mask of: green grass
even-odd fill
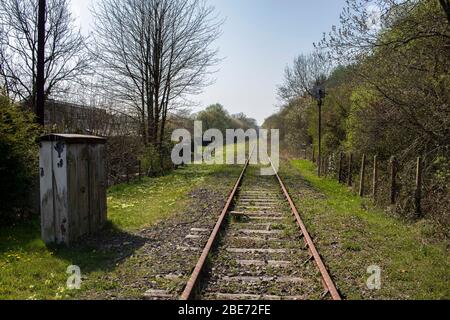
[[[247,140],[245,143],[229,144],[227,144],[222,147],[217,149],[216,152],[216,156],[211,159],[211,161],[219,161],[217,162],[223,161],[223,163],[227,163],[227,154],[229,154],[233,153],[234,155],[234,159],[237,159],[238,155],[245,155],[245,157],[248,157],[248,154],[253,150],[250,150],[250,144]],[[222,156],[221,160],[220,156]]]
[[[167,176],[156,178],[144,178],[142,182],[137,182],[133,184],[124,184],[113,187],[108,191],[108,215],[113,224],[123,230],[132,231],[148,227],[165,218],[184,207],[189,199],[188,194],[189,191],[205,182],[209,175],[225,170],[223,166],[213,166],[201,165],[199,166],[188,166],[177,170]]]
[[[296,160],[291,162],[292,167],[281,170],[310,231],[314,235],[317,246],[344,296],[350,299],[450,299],[450,261],[447,243],[438,243],[430,234],[430,223],[426,221],[408,222],[390,216],[382,210],[374,207],[369,199],[357,197],[346,187],[331,179],[316,177],[316,166],[308,161]],[[380,266],[382,271],[382,285],[380,290],[368,290],[366,283],[369,276],[366,269],[372,265]],[[312,188],[298,188],[298,172]]]
[[[30,222],[8,228],[0,228],[0,299],[26,299],[30,300],[39,299],[62,299],[72,297],[76,292],[66,290],[66,281],[69,276],[66,272],[69,265],[81,265],[85,273],[94,273],[106,267],[106,263],[112,254],[98,253],[87,247],[70,250],[61,246],[47,247],[40,239],[39,221],[35,219]]]
[[[84,276],[82,290],[88,290],[94,288],[98,291],[102,290],[102,285],[112,285],[97,280],[101,275],[115,270],[118,253],[114,250],[98,252],[91,247],[85,245],[69,249],[64,247],[47,247],[40,239],[40,228],[38,218],[32,221],[11,227],[0,228],[0,299],[60,299],[75,298],[80,292],[66,290],[66,281],[69,276],[66,272],[68,265],[79,265]],[[185,167],[170,173],[166,176],[155,178],[146,178],[139,182],[114,186],[108,192],[108,216],[111,224],[104,234],[114,235],[126,234],[131,237],[134,231],[140,230],[151,226],[162,220],[182,211],[189,200],[189,192],[196,188],[216,184],[221,175],[235,176],[239,170],[229,166],[215,166],[199,165]]]

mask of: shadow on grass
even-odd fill
[[[39,216],[32,219],[9,227],[0,227],[0,265],[4,264],[15,268],[20,268],[26,273],[44,273],[48,271],[65,269],[68,265],[78,265],[82,270],[83,274],[92,272],[101,271],[107,272],[115,269],[117,264],[131,256],[143,246],[151,240],[142,236],[138,233],[127,232],[125,228],[119,228],[110,222],[99,234],[81,239],[78,243],[73,244],[70,248],[63,246],[47,246],[41,241]],[[203,177],[215,182],[226,176],[237,176],[242,166],[235,166],[219,165],[215,166],[203,165],[191,165],[179,169],[169,175],[177,176],[190,183],[194,177]],[[119,185],[112,188],[121,193],[126,193],[137,185],[143,187],[152,186],[157,182],[152,178],[145,178],[142,182],[137,181],[127,185]],[[165,178],[160,178],[159,183],[165,184]]]
[[[51,247],[57,257],[71,262],[72,265],[79,265],[83,272],[106,271],[112,271],[120,261],[124,260],[131,256],[149,240],[140,236],[126,232],[117,228],[110,221],[100,233],[82,239],[69,248],[64,246]]]
[[[59,262],[63,262],[68,265],[77,265],[86,273],[98,271],[112,271],[118,262],[125,259],[130,256],[145,244],[149,240],[137,235],[125,232],[117,228],[109,221],[102,231],[95,235],[83,238],[69,247],[62,245],[45,245],[40,238],[40,227],[38,217],[32,220],[8,227],[0,228],[0,255],[10,252],[14,253],[19,252],[23,255],[36,256],[34,255],[47,256],[47,262],[51,265],[53,259],[55,264]],[[27,263],[33,263],[32,260]]]

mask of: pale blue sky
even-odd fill
[[[345,0],[208,0],[211,4],[215,6],[217,11],[226,21],[223,27],[223,35],[217,42],[220,52],[220,57],[225,59],[218,65],[219,70],[214,76],[216,82],[205,90],[202,95],[192,98],[200,104],[194,111],[201,109],[210,104],[218,102],[222,104],[232,113],[244,112],[249,116],[257,119],[260,124],[269,116],[277,110],[278,101],[276,95],[276,86],[281,83],[285,66],[291,62],[298,53],[311,51],[313,47],[312,43],[321,39],[323,32],[328,32],[334,24],[338,24],[340,14],[345,4]],[[72,6],[76,16],[81,17],[80,22],[84,32],[88,32],[91,24],[89,7],[94,0],[72,0]]]

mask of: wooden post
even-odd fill
[[[320,154],[320,151],[317,156],[316,162],[317,168],[317,176],[320,177],[321,177],[322,173],[322,167],[323,161],[321,160],[323,160]]]
[[[332,156],[330,155],[329,155],[326,160],[325,169],[325,175],[327,176],[329,175],[331,160],[332,160]]]
[[[325,157],[321,157],[320,161],[320,165],[319,176],[320,176],[324,175],[325,169]]]
[[[421,157],[418,157],[417,161],[416,180],[415,201],[415,207],[417,216],[422,216],[421,200],[422,192],[422,183],[423,177],[422,179],[423,163]]]
[[[141,170],[142,172],[141,165],[141,160],[138,160],[138,164],[139,176],[139,181],[143,180],[142,179]]]
[[[350,188],[353,184],[352,176],[353,166],[353,154],[351,153],[349,154],[348,163],[348,170],[347,183]]]
[[[343,181],[342,177],[343,169],[343,158],[344,156],[342,152],[340,152],[339,159],[338,177],[339,184],[340,183],[344,182]]]
[[[334,154],[332,155],[330,155],[330,156],[328,164],[328,174],[333,171],[332,168],[335,164],[336,155]]]
[[[106,187],[107,189],[110,185],[110,173],[109,169],[110,169],[109,161],[107,160],[105,160],[105,175]]]
[[[390,195],[390,199],[391,205],[394,205],[396,202],[396,186],[397,166],[397,161],[395,157],[393,156],[391,159],[390,163],[391,167],[391,182]]]
[[[307,160],[307,146],[305,143],[304,155],[304,159]]]
[[[366,156],[367,155],[363,154],[361,166],[360,178],[360,182],[359,193],[360,197],[362,197],[364,196],[364,192],[365,174],[366,160]]]
[[[315,160],[315,147],[313,144],[312,153],[312,158],[311,160],[314,164]]]
[[[378,188],[378,160],[377,156],[374,156],[373,175],[373,186],[372,195],[374,200],[376,200],[377,196]]]

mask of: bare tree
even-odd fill
[[[37,52],[37,37],[38,1],[32,0],[0,0],[0,75],[8,92],[12,98],[27,100],[34,107],[36,96]],[[45,97],[64,92],[69,88],[70,82],[78,80],[88,72],[90,60],[85,45],[85,40],[80,31],[75,28],[73,19],[70,12],[68,0],[49,0],[47,6],[45,48],[46,52],[45,61]]]
[[[397,113],[402,122],[395,121],[395,129],[404,124],[404,132],[417,132],[417,139],[408,152],[416,154],[425,150],[437,150],[447,145],[448,127],[448,118],[440,115],[443,110],[448,110],[448,90],[441,89],[441,80],[448,74],[449,62],[450,25],[446,16],[447,1],[425,0],[348,0],[348,4],[341,16],[341,24],[339,28],[335,27],[319,44],[320,49],[327,49],[335,59],[344,64],[356,63],[355,74],[360,82],[375,92],[382,99],[384,107],[389,106],[391,111]],[[370,28],[370,8],[376,8],[378,24],[377,28]],[[387,111],[382,111],[380,117]]]
[[[331,64],[322,53],[315,51],[309,55],[302,54],[295,58],[292,67],[286,67],[285,71],[284,82],[281,86],[278,87],[278,95],[282,100],[289,101],[307,95],[313,97],[315,96],[314,89],[317,85],[323,85],[330,74],[331,68]]]
[[[100,65],[99,69],[108,84],[109,92],[139,115],[141,122],[141,129],[144,141],[161,146],[165,133],[165,127],[169,110],[177,106],[177,102],[189,94],[196,94],[207,84],[206,77],[210,72],[210,68],[218,62],[216,50],[210,47],[220,34],[221,22],[214,13],[214,8],[208,5],[202,0],[103,0],[94,9],[96,47],[95,51]]]
[[[347,5],[341,13],[339,26],[333,26],[332,31],[324,35],[323,39],[315,45],[318,49],[326,49],[333,58],[343,64],[351,63],[362,59],[373,53],[378,48],[390,48],[394,50],[415,40],[430,38],[449,38],[449,24],[440,22],[450,22],[450,1],[444,0],[347,0]],[[384,37],[383,33],[396,27],[400,23],[407,27],[403,33],[393,37]],[[425,5],[439,7],[439,10],[429,10],[419,18],[413,13]],[[428,21],[437,23],[426,23]],[[441,27],[436,28],[437,24]]]

